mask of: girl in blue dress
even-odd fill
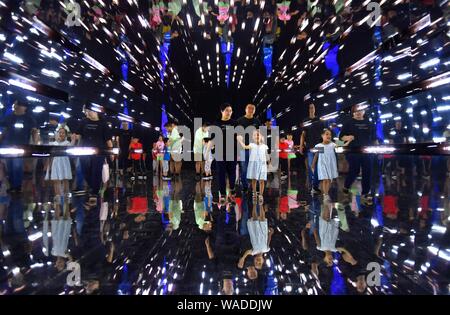
[[[268,150],[268,146],[264,143],[264,139],[262,135],[258,129],[253,132],[253,142],[246,146],[243,141],[243,137],[238,135],[237,139],[243,148],[250,151],[250,155],[249,160],[247,171],[247,179],[251,180],[252,182],[253,199],[254,203],[258,199],[260,205],[264,204],[263,197],[265,182],[267,179],[267,170]],[[259,195],[259,199],[257,192],[257,182],[259,182]]]

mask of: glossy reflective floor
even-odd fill
[[[343,196],[342,189],[346,168],[341,168],[341,176],[333,183],[329,200],[324,201],[321,195],[311,195],[307,183],[303,158],[293,161],[291,175],[282,181],[278,174],[270,174],[262,207],[250,195],[238,191],[236,201],[218,204],[215,181],[195,181],[192,169],[187,163],[180,178],[163,181],[157,176],[132,181],[128,176],[111,177],[100,207],[88,203],[83,195],[73,191],[70,198],[53,202],[52,188],[39,171],[39,160],[28,161],[30,168],[26,165],[22,194],[8,194],[3,179],[0,199],[1,239],[0,263],[3,267],[0,274],[2,294],[206,294],[325,295],[354,294],[448,294],[450,275],[449,192],[448,159],[440,155],[427,159],[424,169],[424,158],[406,157],[415,166],[403,174],[390,159],[373,161],[372,187],[376,197],[372,205],[363,205],[360,196],[360,180],[355,181],[351,196]],[[245,259],[239,259],[247,250],[252,249],[247,222],[254,216],[263,215],[268,219],[269,251],[260,259],[249,256]],[[77,284],[78,265],[81,278]],[[378,267],[382,278],[376,278]],[[70,267],[76,270],[70,274]]]

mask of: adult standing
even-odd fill
[[[308,117],[303,122],[303,130],[301,135],[300,146],[300,153],[306,155],[308,166],[308,176],[309,182],[311,189],[311,194],[320,194],[318,175],[317,170],[312,171],[312,165],[314,154],[311,150],[315,147],[315,145],[322,142],[321,134],[324,127],[324,125],[316,115],[315,110],[315,105],[311,103],[309,106],[309,113]]]
[[[105,119],[101,118],[97,112],[90,109],[86,108],[86,117],[80,123],[77,129],[74,133],[76,138],[82,146],[89,147],[95,147],[101,150],[112,149],[112,132]],[[87,156],[80,158],[81,166],[84,178],[89,186],[91,196],[97,199],[102,183],[102,170],[105,160],[105,156],[96,155],[91,156]]]
[[[352,118],[345,123],[344,123],[339,136],[340,139],[347,143],[350,149],[361,146],[369,146],[377,143],[374,127],[373,129],[373,123],[368,120],[365,116],[365,111],[358,108],[355,104],[352,108]],[[362,185],[361,202],[367,205],[371,205],[373,203],[373,199],[370,194],[371,186],[371,164],[372,158],[370,154],[352,153],[348,153],[346,157],[349,165],[349,170],[345,180],[343,192],[346,199],[350,198],[350,189],[361,169],[362,173]]]
[[[194,146],[193,146],[196,174],[195,178],[197,181],[201,179],[201,174],[204,170],[203,148],[204,146],[204,139],[209,137],[208,123],[204,122],[203,121],[202,127],[198,128],[195,133],[194,140]]]
[[[243,126],[244,130],[248,127],[252,126],[256,128],[256,129],[260,127],[260,121],[256,118],[254,116],[256,109],[255,104],[247,104],[245,111],[245,115],[241,117],[237,120],[237,126]],[[249,159],[250,151],[245,149],[239,144],[240,168],[240,174],[242,186],[244,192],[248,191],[247,171]],[[254,133],[243,133],[245,146],[250,144],[250,135]]]
[[[125,121],[121,123],[122,128],[119,133],[119,140],[118,140],[120,152],[119,155],[119,170],[120,170],[122,174],[130,167],[129,158],[128,160],[129,152],[129,144],[130,146],[132,136],[129,123]]]
[[[236,165],[236,144],[237,144],[235,132],[236,121],[231,118],[233,112],[231,104],[227,103],[221,105],[220,109],[221,111],[221,116],[219,120],[217,120],[216,124],[221,130],[223,138],[222,139],[222,144],[217,142],[216,138],[212,139],[215,149],[216,164],[219,183],[220,200],[224,200],[226,193],[226,179],[228,174],[231,197],[232,200],[235,195]]]
[[[30,144],[30,136],[32,139],[32,143],[37,144],[39,141],[39,135],[35,119],[27,113],[27,104],[21,102],[16,100],[13,105],[13,112],[9,115],[6,116],[1,120],[0,125],[3,129],[3,134],[0,135],[0,144],[5,145],[26,145]],[[24,162],[23,158],[18,157],[16,158],[11,158],[7,159],[7,166],[10,185],[9,191],[12,193],[21,193],[24,169]]]

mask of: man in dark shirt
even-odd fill
[[[251,126],[255,128],[253,129],[258,129],[260,126],[260,122],[254,115],[256,108],[254,104],[247,104],[245,111],[245,115],[237,120],[237,126],[242,126],[244,130]],[[245,193],[248,190],[247,171],[250,152],[244,149],[239,145],[240,167],[240,171],[242,187]],[[243,133],[245,145],[249,145],[250,141],[253,130],[249,130],[249,133]]]
[[[402,127],[402,122],[399,120],[395,122],[395,126],[394,130],[395,134],[392,135],[392,139],[394,144],[404,144],[408,142],[408,137],[409,135],[407,130]]]
[[[44,145],[49,145],[50,143],[55,141],[56,130],[58,127],[58,121],[57,117],[51,114],[49,114],[49,119],[48,123],[44,127],[40,129],[40,134],[41,144]]]
[[[227,295],[233,294],[233,280],[238,271],[237,266],[240,257],[239,254],[240,247],[239,240],[239,236],[236,224],[236,209],[232,206],[225,210],[225,205],[221,208],[213,212],[214,221],[213,229],[211,235],[206,238],[205,243],[209,259],[215,262],[223,282],[222,287],[222,292]]]
[[[321,134],[325,125],[321,121],[315,114],[315,105],[310,103],[309,108],[309,116],[304,120],[303,125],[303,130],[301,135],[300,146],[300,153],[302,154],[307,153],[308,171],[308,175],[309,181],[311,188],[311,194],[320,193],[319,186],[318,174],[317,169],[312,173],[312,164],[314,156],[314,153],[310,151],[317,144],[322,142]]]
[[[37,144],[39,140],[39,136],[37,128],[37,124],[35,120],[31,115],[27,114],[27,104],[15,100],[12,114],[6,116],[0,121],[0,125],[2,128],[2,133],[0,136],[0,143],[2,146],[17,145],[25,145],[30,144],[30,135],[32,138],[32,143]],[[24,161],[20,158],[11,158],[7,159],[8,176],[10,183],[10,192],[20,193],[22,185]]]
[[[375,128],[373,128],[373,123],[364,117],[365,111],[358,109],[357,105],[352,107],[352,113],[353,117],[344,124],[339,135],[340,139],[347,143],[349,148],[353,148],[363,146],[370,146],[375,144],[376,142]],[[371,164],[372,160],[371,155],[367,154],[348,153],[346,157],[349,165],[349,170],[345,180],[343,192],[347,199],[349,196],[349,190],[358,175],[362,168],[362,193],[361,200],[363,204],[370,205],[373,203],[372,196],[370,195],[371,185]]]
[[[77,129],[74,133],[76,134],[78,139],[82,137],[80,142],[81,146],[94,147],[101,150],[112,149],[112,141],[111,130],[107,124],[107,122],[99,117],[98,113],[90,109],[86,109],[86,118],[81,121]],[[89,186],[91,195],[97,196],[101,187],[102,177],[102,168],[105,160],[105,156],[93,155],[80,158],[81,165],[84,177]]]
[[[129,123],[127,122],[122,122],[122,128],[119,133],[119,147],[120,151],[119,160],[119,168],[122,172],[128,168],[129,166],[129,162],[128,158],[129,152],[129,147],[131,140],[131,132],[129,128]]]
[[[236,167],[236,156],[237,152],[236,150],[237,142],[235,132],[236,121],[231,118],[233,112],[231,104],[226,103],[221,106],[221,118],[216,121],[216,126],[221,129],[222,137],[222,144],[216,138],[215,134],[213,140],[215,151],[215,155],[219,184],[219,189],[221,200],[226,196],[226,178],[228,174],[231,197],[233,200],[235,193]]]

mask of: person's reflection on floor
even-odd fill
[[[26,145],[30,144],[30,136],[32,139],[32,144],[36,144],[39,143],[39,133],[38,133],[36,120],[27,112],[28,104],[24,103],[23,101],[15,100],[12,113],[3,117],[0,121],[0,125],[3,129],[2,134],[0,134],[0,145]],[[9,191],[11,193],[21,193],[22,189],[22,183],[24,175],[24,159],[20,157],[13,158],[10,158],[6,160],[7,165],[9,184],[10,184]]]
[[[319,278],[319,266],[322,262],[323,257],[323,253],[318,248],[318,244],[320,244],[319,229],[319,219],[321,211],[321,206],[319,201],[317,197],[313,198],[314,202],[312,203],[308,213],[309,221],[301,231],[301,246],[306,255],[306,261],[310,268],[311,273],[317,278]]]
[[[202,182],[201,180],[196,183],[196,193],[194,201],[194,210],[195,220],[198,228],[206,232],[211,231],[213,222],[212,221],[212,208],[213,204],[211,188],[211,182],[209,181]],[[204,191],[202,190],[202,186],[204,186]]]
[[[181,185],[182,181],[179,177],[172,181],[173,185],[172,196],[170,199],[169,206],[168,211],[169,209],[168,216],[170,223],[166,227],[166,231],[171,235],[175,231],[179,229],[182,217],[182,212],[184,214],[182,201],[180,197]]]
[[[31,270],[31,262],[30,255],[32,249],[24,223],[24,203],[22,198],[18,195],[12,195],[9,199],[7,210],[6,217],[2,239],[5,247],[10,253],[9,261],[10,261],[9,265],[17,267],[18,269],[14,268],[8,276],[9,288],[10,293],[16,293],[25,289],[26,285],[24,276]]]
[[[323,206],[321,215],[319,218],[319,242],[317,245],[319,250],[323,251],[325,254],[324,261],[327,266],[330,267],[333,265],[333,255],[332,253],[337,251],[335,246],[338,235],[339,229],[339,224],[336,220],[332,219],[332,209],[330,203],[324,203]]]
[[[68,256],[67,251],[72,221],[70,217],[69,206],[67,202],[64,205],[62,211],[60,206],[57,207],[56,204],[59,204],[59,200],[55,200],[55,212],[52,220],[50,220],[50,206],[45,207],[45,215],[43,225],[43,245],[44,253],[47,257],[50,254],[56,258],[55,266],[58,271],[61,271],[65,269],[65,260]],[[51,229],[52,249],[50,250],[48,233],[49,229],[49,222]]]

